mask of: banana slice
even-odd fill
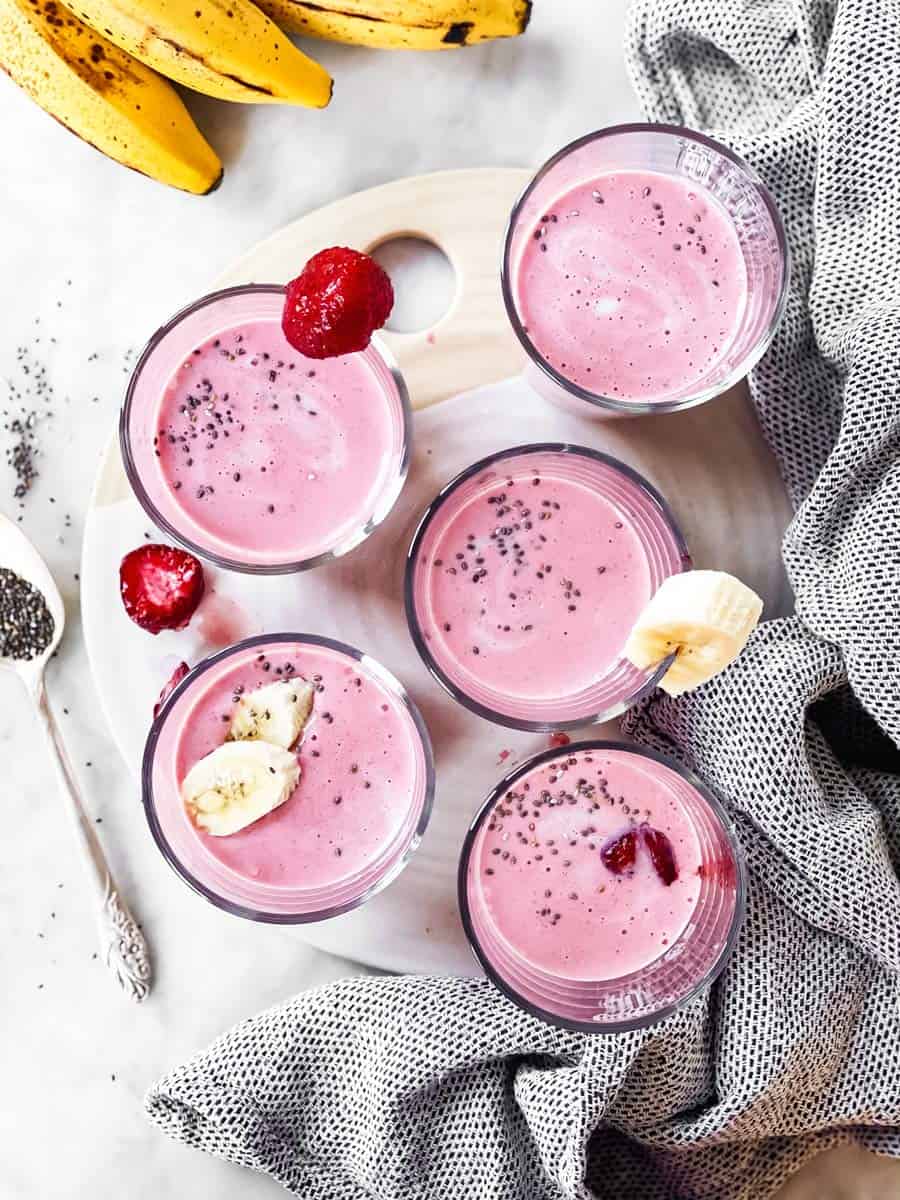
[[[297,741],[312,711],[314,692],[313,685],[302,679],[289,680],[281,680],[257,689],[241,697],[235,709],[228,736],[231,741],[264,741],[289,750]]]
[[[710,680],[738,657],[759,620],[763,606],[761,598],[738,579],[724,572],[696,570],[671,576],[664,581],[638,618],[622,653],[637,667],[646,669],[658,664],[674,652],[677,657],[658,685],[671,696],[678,696]]]
[[[228,836],[246,827],[280,806],[290,797],[300,779],[300,766],[295,756],[285,749],[262,741],[239,741],[225,743],[198,761],[188,773],[181,786],[182,799],[190,817],[199,828],[216,837]]]

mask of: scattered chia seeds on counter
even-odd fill
[[[33,411],[22,417],[11,418],[5,427],[14,439],[7,452],[7,461],[15,473],[16,481],[13,494],[16,499],[22,500],[30,489],[37,475],[34,461],[36,453],[35,429],[38,415]]]
[[[6,451],[7,461],[14,474],[13,498],[22,504],[38,476],[35,460],[39,457],[38,428],[41,421],[54,415],[50,407],[55,398],[53,385],[49,380],[46,365],[37,358],[30,346],[18,346],[16,353],[16,361],[19,377],[17,381],[7,379],[7,401],[2,412],[5,432],[11,436]]]
[[[30,660],[41,654],[49,644],[53,636],[55,624],[42,594],[29,583],[13,572],[5,568],[0,568],[0,656],[20,660]]]
[[[39,315],[33,317],[0,373],[0,450],[9,470],[9,509],[14,505],[18,508],[17,520],[22,523],[27,503],[40,488],[44,449],[65,435],[65,429],[57,426],[57,418],[63,417],[80,402],[78,396],[68,393],[69,381],[77,377],[90,390],[83,400],[101,404],[102,395],[97,393],[98,380],[89,374],[102,364],[103,357],[97,349],[83,355],[62,344],[47,331],[53,324]],[[66,279],[53,303],[56,311],[68,306],[67,291],[72,288],[72,280]],[[121,359],[123,372],[130,375],[135,350],[127,349]],[[70,514],[65,514],[62,531],[55,538],[62,544],[72,523]]]

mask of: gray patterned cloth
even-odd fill
[[[417,978],[352,979],[309,993],[245,1022],[150,1090],[147,1113],[171,1137],[269,1174],[301,1198],[581,1200],[764,1200],[812,1154],[845,1139],[900,1157],[900,399],[900,2],[894,0],[640,0],[632,14],[627,57],[648,118],[710,130],[746,156],[770,185],[786,218],[795,267],[787,319],[752,381],[752,395],[797,510],[784,541],[784,556],[797,599],[797,617],[761,626],[740,662],[712,684],[677,702],[658,696],[628,719],[632,735],[687,762],[723,796],[738,825],[750,866],[749,914],[732,961],[713,992],[648,1032],[589,1037],[558,1031],[514,1009],[484,981]]]

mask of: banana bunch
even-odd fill
[[[169,80],[219,99],[244,103],[285,103],[323,109],[332,97],[332,80],[326,70],[299,50],[286,35],[296,33],[365,46],[398,49],[445,49],[523,33],[528,23],[531,0],[338,0],[336,5],[295,0],[71,0],[0,0],[0,67],[44,109],[81,138],[115,160],[154,179],[195,194],[211,193],[222,178],[222,163],[201,134]]]

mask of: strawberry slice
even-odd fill
[[[605,866],[616,875],[621,875],[633,869],[636,857],[637,841],[636,833],[631,829],[622,834],[605,842],[600,851],[601,858]]]
[[[549,744],[551,748],[561,748],[567,746],[571,743],[571,739],[569,735],[563,732],[555,732],[550,735]]]
[[[644,824],[641,828],[642,839],[648,851],[655,870],[660,879],[665,886],[670,886],[678,877],[678,871],[671,842],[665,834]]]
[[[144,630],[157,635],[162,630],[180,630],[188,624],[204,593],[204,578],[202,565],[197,558],[185,551],[162,544],[150,543],[137,548],[125,556],[120,565],[120,591],[124,607],[129,617]]]
[[[163,706],[180,682],[186,677],[190,670],[188,664],[182,661],[175,669],[169,679],[163,687],[156,703],[153,708],[153,719],[157,718]]]
[[[384,270],[368,255],[346,247],[332,247],[316,254],[307,263],[299,275],[287,285],[282,322],[283,332],[289,344],[309,359],[322,359],[362,351],[368,346],[373,332],[385,324],[393,307],[394,293],[390,279]]]

